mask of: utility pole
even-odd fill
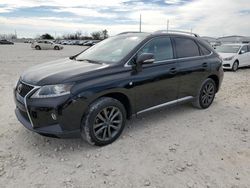
[[[139,25],[140,23],[139,28],[139,32],[141,32],[141,13],[140,15],[140,21]]]
[[[169,30],[169,18],[167,21],[167,33]]]

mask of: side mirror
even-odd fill
[[[136,62],[137,66],[139,63],[140,65],[145,64],[150,64],[154,62],[155,61],[154,56],[154,54],[150,53],[142,53],[141,55],[137,57]]]
[[[141,54],[137,57],[136,62],[134,67],[136,71],[137,72],[143,71],[142,70],[142,65],[145,64],[150,64],[154,62],[155,61],[154,56],[154,54],[150,53],[143,53]]]
[[[241,50],[239,54],[243,54],[247,52],[245,50]]]

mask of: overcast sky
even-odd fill
[[[68,33],[72,33],[79,30],[85,35],[97,30],[108,29],[110,36],[125,31],[138,31],[139,27],[139,15],[142,14],[142,31],[152,32],[153,31],[167,28],[167,20],[169,19],[170,29],[186,30],[195,32],[203,36],[214,36],[233,35],[233,34],[250,36],[250,0],[144,0],[73,0],[0,0],[0,34],[14,33],[15,29],[19,37],[34,37],[39,34],[47,32],[57,36]]]

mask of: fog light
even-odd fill
[[[51,116],[53,120],[57,120],[57,117],[55,113],[51,113]]]

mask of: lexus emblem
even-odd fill
[[[22,89],[23,85],[21,84],[19,84],[17,88],[18,93],[20,93]]]

